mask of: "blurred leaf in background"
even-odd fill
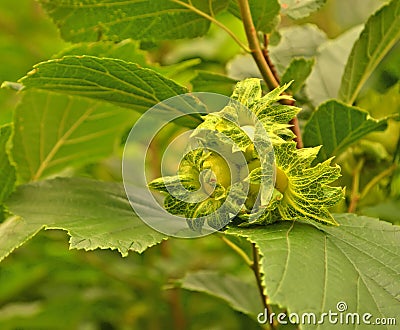
[[[34,64],[47,59],[67,45],[65,42],[60,39],[57,29],[51,21],[45,14],[36,1],[28,0],[23,0],[19,1],[0,1],[0,52],[1,56],[0,75],[0,81],[15,81],[26,73]],[[5,89],[0,89],[0,124],[11,121],[11,109],[14,107],[18,97],[15,92],[11,92]]]

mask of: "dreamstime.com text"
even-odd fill
[[[276,322],[279,324],[298,324],[307,325],[326,324],[349,325],[358,325],[362,324],[367,325],[396,325],[396,318],[394,317],[379,318],[375,317],[370,313],[362,313],[364,314],[347,312],[348,307],[346,303],[341,301],[336,304],[336,311],[329,310],[328,312],[324,312],[318,315],[316,313],[310,312],[298,314],[299,313],[271,313],[269,316],[266,308],[263,312],[258,314],[257,319],[259,323],[263,324]]]

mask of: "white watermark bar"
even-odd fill
[[[299,314],[297,313],[274,313],[268,314],[267,309],[257,315],[257,320],[260,324],[273,323],[277,323],[282,325],[291,324],[309,325],[326,324],[349,325],[383,325],[394,326],[398,323],[395,317],[389,317],[383,318],[379,317],[375,317],[370,313],[362,313],[364,314],[347,312],[348,307],[346,303],[341,301],[336,304],[336,311],[329,310],[320,314],[309,312]]]

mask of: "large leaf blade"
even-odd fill
[[[376,120],[369,116],[367,112],[355,107],[351,107],[335,100],[331,100],[324,103],[319,106],[305,126],[303,138],[305,146],[314,146],[323,145],[317,157],[317,161],[323,161],[333,156],[337,156],[347,149],[349,146],[369,133],[375,131],[382,131],[386,129],[387,125],[387,119]]]
[[[120,41],[131,37],[137,40],[160,40],[171,39],[192,38],[204,35],[209,30],[210,22],[193,11],[190,6],[207,14],[217,13],[227,6],[227,0],[219,1],[205,1],[201,0],[187,1],[181,1],[185,6],[176,1],[162,0],[121,1],[117,0],[99,1],[95,2],[88,0],[77,1],[71,0],[40,0],[41,4],[60,29],[62,37],[67,41],[75,42],[107,40]]]
[[[94,56],[102,58],[107,58],[118,59],[134,63],[144,68],[150,69],[164,76],[165,77],[173,80],[179,84],[179,79],[184,84],[188,81],[187,76],[193,70],[189,70],[202,61],[198,58],[184,60],[175,64],[167,65],[161,65],[158,63],[150,61],[147,57],[147,52],[141,49],[140,48],[140,42],[131,39],[127,39],[117,43],[109,41],[97,42],[85,42],[74,44],[70,47],[62,50],[51,58],[56,59],[73,55],[78,56],[85,55]],[[187,75],[183,74],[186,70],[187,71]]]
[[[136,64],[114,59],[103,58],[99,58],[92,56],[66,56],[66,57],[37,64],[31,72],[20,80],[22,84],[26,86],[84,96],[109,101],[125,107],[133,107],[137,110],[142,112],[161,101],[169,97],[184,93],[187,91],[184,87],[180,86],[149,69],[141,68]]]
[[[66,57],[37,64],[31,72],[19,81],[27,87],[54,91],[73,95],[77,95],[105,101],[143,113],[160,102],[175,96],[187,93],[187,89],[181,86],[150,69],[143,68],[136,64],[115,59],[101,58],[90,56],[66,56]],[[188,125],[200,124],[201,120],[198,113],[192,113],[187,121]],[[179,115],[184,115],[184,111],[193,109],[168,109],[170,111],[176,111]]]
[[[15,117],[12,155],[17,165],[18,177],[21,182],[34,181],[59,172],[68,167],[75,167],[99,160],[111,154],[120,141],[122,135],[125,131],[134,121],[133,113],[125,109],[119,108],[113,105],[84,98],[76,97],[49,92],[30,90],[25,93],[22,101],[15,111]]]
[[[70,243],[71,248],[89,250],[98,249],[116,249],[125,257],[129,251],[142,252],[149,247],[162,241],[166,237],[146,225],[134,214],[121,184],[109,183],[80,178],[59,178],[51,180],[38,182],[20,186],[6,203],[8,210],[20,218],[25,224],[21,227],[17,226],[13,231],[16,238],[20,237],[20,233],[27,233],[33,225],[37,229],[44,227],[48,229],[63,229],[71,236]],[[22,242],[18,239],[15,244],[19,246]],[[0,226],[0,234],[4,228]],[[0,244],[0,251],[4,250]],[[4,240],[10,242],[11,238]]]
[[[368,20],[359,38],[354,45],[345,68],[339,92],[340,99],[346,103],[353,104],[365,82],[382,59],[396,43],[400,37],[400,1],[394,0],[387,5],[383,7]]]
[[[359,35],[359,34],[363,26],[358,26],[353,28],[334,39],[331,39],[321,45],[318,50],[315,60],[315,64],[311,73],[306,83],[306,91],[313,105],[316,106],[329,99],[337,98],[345,65],[353,44]]]
[[[342,301],[347,304],[349,313],[370,313],[375,317],[395,317],[399,310],[399,296],[400,284],[398,280],[400,273],[400,228],[376,219],[347,214],[335,215],[335,220],[339,223],[339,227],[316,225],[316,228],[307,224],[296,222],[283,222],[264,228],[245,229],[229,228],[228,234],[244,237],[257,245],[262,255],[261,264],[264,275],[263,280],[270,303],[287,307],[288,312],[303,313],[315,313],[318,321],[322,313],[337,312],[337,304]],[[337,329],[337,324],[329,323],[325,318],[324,329]],[[321,328],[319,324],[304,324],[303,329],[314,329]],[[354,324],[341,323],[341,328],[354,329]],[[375,326],[380,329],[390,329],[389,326]]]

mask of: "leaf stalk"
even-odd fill
[[[360,178],[361,172],[365,162],[365,158],[362,158],[357,164],[356,168],[354,170],[353,174],[352,189],[350,203],[348,210],[349,213],[354,213],[356,210],[358,202],[360,199],[359,187],[360,185]]]
[[[368,183],[364,188],[362,191],[360,195],[360,199],[362,199],[366,197],[372,188],[376,185],[383,179],[388,176],[389,176],[397,169],[398,165],[396,164],[392,164],[391,166],[376,176],[370,181]]]
[[[260,255],[255,243],[251,243],[252,245],[252,260],[248,257],[247,253],[243,251],[240,247],[225,237],[221,235],[221,239],[234,251],[241,257],[253,272],[256,279],[257,286],[262,302],[263,306],[267,311],[268,315],[272,315],[271,313],[273,312],[271,308],[267,303],[268,299],[264,292],[264,288],[262,282],[262,276],[260,268]],[[271,330],[275,330],[277,325],[274,322],[269,324]]]
[[[260,257],[259,252],[255,243],[251,243],[252,245],[252,249],[253,261],[251,267],[255,276],[257,285],[263,305],[266,310],[268,315],[268,319],[270,319],[270,314],[271,316],[273,312],[268,302],[268,298],[264,291],[264,288],[262,282],[262,276],[260,268]],[[273,320],[269,325],[271,330],[276,330],[277,326]]]
[[[237,245],[225,237],[221,235],[221,239],[234,251],[240,256],[249,267],[251,267],[253,266],[253,262],[243,250]]]

